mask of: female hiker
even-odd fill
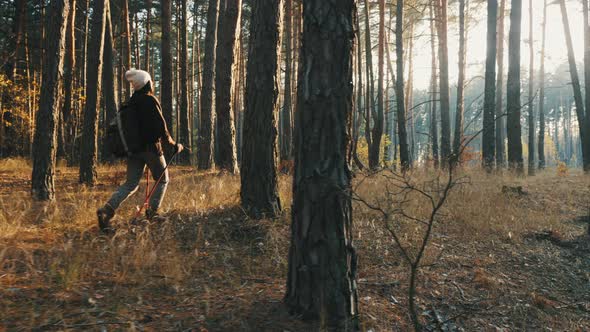
[[[160,103],[153,94],[151,78],[148,72],[132,69],[125,73],[125,77],[133,87],[134,92],[131,98],[121,109],[121,117],[126,116],[127,120],[125,129],[135,134],[126,143],[128,147],[126,182],[117,189],[105,205],[97,210],[99,228],[103,231],[110,231],[110,221],[114,216],[117,209],[122,202],[136,192],[147,165],[155,181],[161,177],[161,181],[157,184],[149,201],[149,205],[146,210],[146,217],[151,220],[157,213],[165,194],[169,178],[163,151],[164,147],[171,148],[174,153],[179,153],[183,150],[183,146],[177,143],[171,138],[161,111]]]

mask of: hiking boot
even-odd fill
[[[114,217],[115,213],[114,209],[109,205],[107,203],[106,205],[102,207],[97,210],[97,214],[99,225],[100,230],[104,232],[108,232],[108,231],[112,230],[110,226],[110,220]]]

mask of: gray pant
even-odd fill
[[[164,173],[160,181],[154,190],[149,202],[149,208],[156,212],[159,208],[165,194],[169,179],[168,171],[166,169],[166,161],[164,156],[159,156],[153,152],[144,152],[135,154],[128,158],[127,163],[127,169],[126,182],[115,191],[107,203],[115,210],[116,210],[122,202],[135,193],[143,176],[146,165],[149,169],[155,182]]]

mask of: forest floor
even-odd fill
[[[107,198],[125,174],[121,166],[100,168],[99,185],[90,189],[77,184],[77,169],[60,167],[57,174],[57,201],[49,205],[32,201],[29,192],[30,167],[22,160],[2,160],[0,164],[0,331],[106,330],[181,331],[318,331],[317,323],[305,323],[289,315],[282,303],[284,293],[290,230],[291,179],[284,175],[279,183],[285,212],[280,219],[255,221],[246,218],[239,207],[239,177],[214,173],[199,173],[188,168],[172,167],[171,182],[163,208],[166,219],[157,223],[130,225],[135,206],[142,201],[144,187],[121,208],[115,220],[117,231],[114,235],[101,235],[96,228],[95,211]],[[478,171],[466,169],[460,172],[470,181],[453,189],[438,221],[419,276],[418,293],[419,314],[429,330],[437,331],[590,331],[590,240],[586,234],[590,204],[590,179],[579,172],[549,169],[534,177],[518,178],[507,175],[485,175]],[[408,268],[376,214],[359,203],[354,203],[354,236],[359,258],[359,289],[361,325],[364,331],[408,331],[410,322],[407,310]],[[417,226],[398,229],[403,239],[410,239],[421,230]],[[524,194],[502,193],[503,185],[523,187]],[[379,191],[378,186],[359,190],[363,196]]]

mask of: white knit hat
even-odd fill
[[[132,84],[135,91],[137,91],[143,88],[147,83],[151,81],[151,77],[149,73],[145,71],[141,70],[133,69],[129,69],[125,74],[125,78]]]

